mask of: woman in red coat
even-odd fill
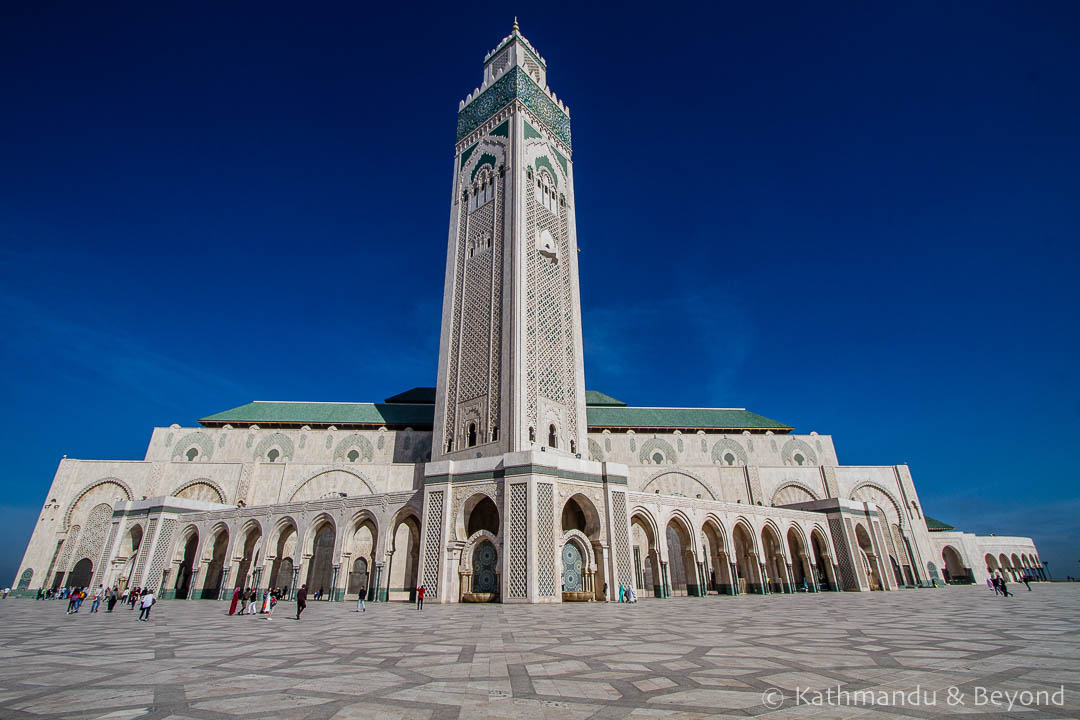
[[[239,601],[241,589],[238,586],[234,591],[229,609],[229,614],[230,616],[234,614]]]

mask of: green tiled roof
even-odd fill
[[[199,419],[200,424],[210,426],[229,424],[244,425],[248,424],[323,425],[347,425],[351,424],[409,426],[418,427],[431,426],[433,422],[433,405],[423,404],[281,402],[257,401]]]
[[[950,531],[955,529],[954,527],[933,518],[924,515],[924,519],[928,530],[932,532],[937,531]]]
[[[202,418],[199,422],[205,426],[238,425],[285,425],[294,426],[361,425],[411,427],[421,428],[433,426],[434,410],[434,388],[414,388],[390,398],[384,403],[290,402],[256,401]],[[623,402],[599,392],[586,391],[587,421],[590,428],[651,429],[768,430],[781,433],[788,432],[793,428],[743,409],[627,407]]]
[[[591,390],[585,390],[585,400],[587,406],[612,406],[625,407],[626,403],[600,392]]]
[[[682,408],[609,407],[587,407],[589,428],[641,428],[696,429],[772,430],[781,433],[791,431],[791,427],[743,409]]]

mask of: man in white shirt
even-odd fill
[[[150,613],[152,606],[156,603],[156,599],[152,590],[148,588],[141,597],[140,600],[140,613],[139,620],[149,620]]]

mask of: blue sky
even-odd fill
[[[843,464],[910,464],[927,513],[969,531],[1033,535],[1055,574],[1079,574],[1077,461],[1080,400],[1076,371],[1080,205],[1080,9],[1072,3],[756,4],[602,6],[490,4],[370,7],[353,4],[32,4],[5,8],[0,35],[0,210],[0,379],[3,402],[0,578],[12,577],[60,457],[141,459],[153,425],[183,424],[253,399],[370,401],[434,381],[457,102],[480,82],[482,60],[520,14],[521,29],[548,60],[550,85],[572,110],[587,385],[637,405],[743,406],[808,431],[833,434]]]

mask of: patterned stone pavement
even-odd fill
[[[66,602],[0,601],[0,718],[311,718],[343,720],[366,718],[682,718],[746,716],[838,718],[935,717],[954,712],[980,713],[982,717],[1080,717],[1080,584],[1040,584],[1009,599],[997,598],[985,587],[893,592],[691,598],[643,601],[635,605],[578,604],[558,606],[430,605],[421,613],[403,604],[371,605],[362,616],[349,604],[312,603],[300,623],[291,618],[292,604],[280,605],[274,619],[226,616],[226,603],[203,601],[159,602],[149,623],[139,623],[133,611],[66,616]],[[976,692],[1058,691],[1064,687],[1064,706],[1025,708],[977,703]],[[874,691],[869,695],[813,704],[814,693],[794,694],[800,688]],[[920,688],[919,700],[936,696],[936,706],[916,705],[910,691]],[[963,695],[964,705],[948,704],[950,685]]]

